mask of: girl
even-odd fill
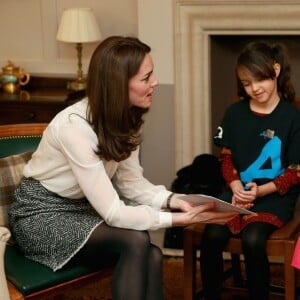
[[[276,229],[284,225],[292,216],[299,189],[300,137],[300,113],[292,104],[295,95],[290,76],[290,67],[283,47],[279,45],[271,46],[260,41],[247,45],[238,58],[236,68],[236,74],[238,86],[238,94],[242,99],[228,108],[215,136],[214,141],[221,149],[220,159],[222,164],[222,172],[228,187],[222,195],[221,199],[256,212],[255,216],[237,216],[225,225],[207,225],[202,241],[200,258],[203,287],[205,298],[216,300],[221,298],[222,273],[223,269],[222,252],[230,236],[239,235],[241,239],[245,259],[247,279],[250,299],[269,299],[269,264],[266,252],[266,241],[271,233]]]

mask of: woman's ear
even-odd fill
[[[279,75],[281,70],[281,67],[279,63],[275,63],[273,66],[276,76],[276,79]]]

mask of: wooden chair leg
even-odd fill
[[[242,272],[241,267],[240,256],[241,255],[232,253],[231,256],[232,269],[232,273],[234,284],[237,287],[242,287],[243,285]]]
[[[184,300],[194,300],[195,298],[196,284],[196,268],[197,256],[196,258],[197,253],[197,249],[194,244],[193,241],[193,232],[191,231],[186,231],[184,235]]]
[[[294,299],[295,299],[295,270],[291,265],[294,249],[295,244],[294,241],[286,241],[285,246],[284,268],[284,272],[285,292],[285,300]]]

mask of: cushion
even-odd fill
[[[10,206],[13,201],[13,193],[16,187],[18,186],[23,175],[23,169],[25,165],[32,155],[32,152],[25,152],[23,153],[6,157],[0,159],[0,226],[8,226],[8,215],[7,213]]]
[[[20,252],[18,248],[11,245],[7,245],[5,253],[5,271],[7,279],[24,295],[27,295],[53,286],[97,271],[101,274],[101,270],[109,268],[110,269],[117,261],[111,257],[106,257],[103,262],[103,265],[82,263],[79,261],[67,265],[62,269],[54,272],[49,268],[35,261],[28,259]]]

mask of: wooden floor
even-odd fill
[[[248,294],[246,290],[242,289],[225,288],[222,294],[222,300],[248,300]],[[272,293],[269,300],[285,300],[285,298],[283,294],[278,294]],[[200,300],[202,299],[200,295],[199,294],[196,300]]]
[[[248,300],[248,293],[246,289],[227,287],[225,287],[223,292],[222,295],[222,300]],[[273,289],[273,291],[270,296],[270,300],[285,300],[285,295],[284,297],[283,291],[278,291],[280,290]],[[298,287],[296,298],[294,299],[288,299],[291,300],[300,300],[300,292]],[[201,298],[200,294],[199,294],[196,300],[201,300]]]
[[[229,288],[231,289],[225,289],[223,295],[222,300],[245,300],[249,299],[246,297],[248,296],[247,291],[243,290],[233,289]],[[269,300],[283,300],[285,299],[284,295],[280,294],[282,295],[272,293]]]

